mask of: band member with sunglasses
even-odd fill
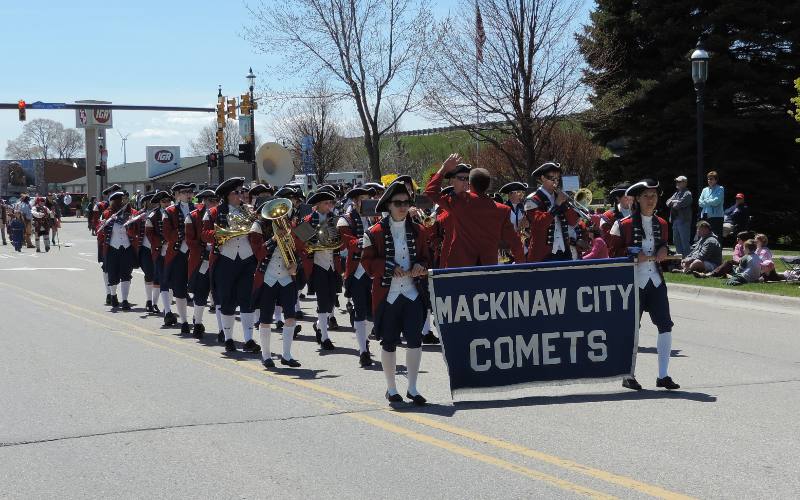
[[[443,179],[452,172],[460,172],[465,170],[459,155],[451,154],[436,173],[432,176],[425,190],[425,195],[447,212],[451,230],[445,234],[446,238],[440,260],[440,267],[456,267],[494,265],[498,264],[498,253],[501,242],[508,245],[516,262],[525,261],[521,242],[511,222],[511,211],[509,207],[499,204],[486,195],[491,182],[488,171],[482,168],[470,169],[468,177],[461,173],[454,175],[456,189],[452,196],[442,196],[441,185]]]
[[[191,333],[187,312],[188,290],[188,260],[189,246],[186,240],[185,227],[185,221],[195,207],[190,203],[196,184],[187,182],[178,182],[173,185],[171,189],[176,203],[166,209],[163,227],[163,233],[166,240],[165,275],[174,296],[182,334],[187,335]],[[165,316],[165,324],[173,322]]]
[[[572,260],[569,236],[569,227],[577,224],[579,217],[578,213],[570,207],[567,195],[558,188],[562,172],[560,164],[549,162],[542,165],[533,171],[532,177],[540,185],[537,191],[528,196],[525,206],[525,213],[530,225],[531,241],[528,251],[527,261],[531,262]]]
[[[658,367],[658,376],[655,386],[673,390],[681,387],[668,375],[669,360],[671,353],[673,323],[671,319],[667,288],[659,263],[668,257],[668,226],[665,220],[655,215],[659,195],[658,191],[659,183],[651,179],[646,179],[631,185],[624,194],[633,197],[636,201],[631,215],[616,222],[610,232],[616,255],[625,256],[631,253],[636,254],[639,301],[639,317],[646,311],[658,330],[657,343]],[[641,391],[642,387],[634,377],[623,378],[622,386]]]
[[[391,403],[403,402],[403,398],[398,392],[395,379],[396,365],[396,347],[400,344],[401,336],[406,339],[406,361],[408,384],[406,396],[416,405],[424,405],[427,401],[417,390],[417,381],[421,360],[422,328],[424,321],[425,307],[418,281],[427,274],[427,247],[424,228],[412,221],[408,214],[411,203],[411,196],[403,183],[394,183],[389,185],[379,201],[377,212],[389,211],[390,215],[383,218],[366,232],[363,239],[363,258],[362,263],[373,278],[372,291],[375,326],[381,340],[381,362],[387,384],[386,399]]]
[[[210,291],[210,262],[211,246],[203,241],[201,237],[203,220],[206,211],[218,205],[218,199],[215,192],[210,189],[205,189],[197,194],[198,203],[184,221],[186,243],[188,247],[188,267],[189,285],[193,298],[193,324],[192,333],[194,337],[200,339],[206,331],[203,323],[203,314],[208,302]]]
[[[226,180],[216,188],[215,193],[220,202],[218,206],[210,208],[204,213],[202,236],[204,242],[213,246],[209,261],[212,272],[212,283],[215,289],[215,303],[219,303],[222,316],[222,323],[225,340],[225,350],[231,352],[237,350],[233,338],[234,315],[237,307],[239,308],[245,343],[242,349],[248,352],[260,352],[260,346],[253,340],[252,281],[256,266],[256,261],[247,234],[230,238],[221,245],[217,244],[215,237],[215,226],[228,229],[230,216],[245,217],[248,213],[242,205],[242,198],[245,193],[243,177],[235,177]]]

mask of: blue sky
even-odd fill
[[[224,95],[235,96],[244,92],[247,69],[252,66],[260,82],[264,81],[263,69],[271,62],[262,54],[257,54],[240,35],[249,15],[243,1],[177,0],[118,2],[114,1],[102,3],[84,0],[1,0],[0,17],[4,21],[0,36],[3,54],[0,102],[28,101],[67,102],[84,99],[99,99],[121,104],[152,105],[213,106],[216,99],[217,85],[221,83]],[[128,135],[127,161],[143,161],[146,145],[180,145],[182,155],[188,155],[188,143],[203,125],[213,120],[213,114],[118,111],[114,113],[114,129],[108,132],[109,165],[122,163],[121,141],[117,131]],[[16,111],[0,112],[0,158],[4,157],[6,141],[21,134],[23,123],[18,121]],[[51,111],[27,110],[28,120],[41,117],[57,120],[70,127],[75,127],[74,111]],[[443,15],[457,6],[457,0],[434,1],[436,15]],[[423,119],[412,115],[401,124],[403,129],[412,129],[427,125]],[[256,113],[256,129],[268,138],[269,134],[263,127],[269,117]]]

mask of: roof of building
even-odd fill
[[[109,168],[107,174],[107,182],[112,183],[133,183],[151,181],[195,167],[206,162],[205,156],[191,156],[180,158],[180,167],[151,178],[148,178],[146,174],[146,162],[143,161],[117,165]],[[63,184],[66,185],[79,185],[86,184],[86,176],[84,176]],[[225,154],[226,158],[232,157],[237,159],[237,156],[232,154]]]

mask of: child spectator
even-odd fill
[[[24,237],[25,227],[24,216],[18,211],[9,225],[9,237],[11,240],[12,244],[17,252],[21,252],[21,248],[24,242]]]
[[[593,224],[587,232],[591,232],[592,238],[592,247],[587,253],[582,256],[583,260],[608,258],[609,254],[607,245],[605,241],[602,237],[602,233],[598,225]]]
[[[777,274],[775,270],[775,265],[773,261],[773,255],[768,247],[768,237],[764,234],[758,234],[755,236],[755,240],[757,247],[755,252],[761,258],[761,273],[768,281],[777,279]]]
[[[737,240],[733,251],[732,258],[724,262],[712,271],[704,273],[696,271],[693,272],[694,276],[699,278],[718,277],[725,277],[733,272],[734,269],[744,255],[744,244],[746,240],[753,238],[753,233],[748,231],[742,231],[737,234]]]
[[[727,285],[734,286],[750,283],[757,282],[761,275],[761,260],[756,251],[757,244],[754,240],[750,239],[744,243],[745,254],[740,260],[737,268],[726,283]]]

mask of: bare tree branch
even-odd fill
[[[217,151],[216,142],[216,134],[217,128],[216,121],[213,121],[202,127],[196,139],[189,141],[189,155],[203,156]],[[224,150],[225,154],[238,154],[238,146],[241,140],[237,121],[227,120],[225,125],[224,132],[225,137]]]

